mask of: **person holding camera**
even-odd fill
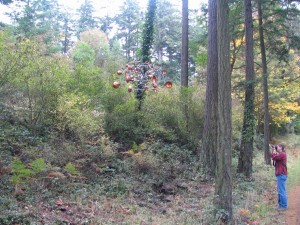
[[[287,156],[283,144],[280,144],[276,146],[272,146],[272,152],[271,157],[273,161],[273,165],[275,166],[275,172],[277,183],[278,202],[279,206],[278,210],[280,211],[285,210],[288,208],[288,204],[286,188],[287,174],[288,176],[287,167]]]

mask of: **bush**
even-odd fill
[[[105,129],[112,138],[117,141],[121,143],[125,144],[125,146],[130,147],[134,142],[138,144],[142,142],[145,136],[146,130],[143,124],[144,118],[143,113],[137,110],[137,102],[134,98],[130,98],[129,100],[121,104],[116,105],[114,109],[110,114],[106,113],[105,122]]]
[[[102,102],[106,111],[105,120],[105,130],[114,140],[123,143],[129,148],[134,141],[138,144],[142,143],[145,138],[150,136],[168,143],[178,143],[182,145],[188,145],[195,146],[202,134],[203,122],[203,92],[201,88],[195,88],[183,89],[180,93],[180,88],[175,86],[173,89],[161,89],[156,93],[148,91],[142,103],[142,109],[138,110],[137,104],[138,102],[134,95],[130,95],[122,89],[107,89],[106,95],[103,98]]]
[[[69,132],[71,135],[79,138],[80,139],[86,136],[91,133],[101,130],[101,117],[95,112],[93,110],[90,106],[90,101],[88,97],[82,94],[66,94],[59,99],[59,103],[56,112],[56,117],[55,126],[59,133],[67,136]]]

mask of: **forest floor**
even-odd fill
[[[108,144],[103,147],[103,151],[99,151],[100,141],[86,145],[71,146],[64,143],[63,152],[57,146],[51,150],[50,146],[43,143],[36,147],[26,148],[22,145],[12,145],[12,150],[0,151],[0,158],[5,162],[13,162],[13,157],[22,159],[26,162],[27,168],[31,168],[34,157],[38,156],[47,159],[55,159],[57,163],[45,172],[38,175],[26,175],[26,170],[21,167],[19,173],[15,172],[9,168],[9,164],[0,168],[0,225],[28,224],[33,225],[153,225],[200,225],[223,224],[214,218],[214,183],[197,171],[196,161],[191,160],[186,164],[181,150],[165,148],[163,153],[169,153],[160,158],[152,153],[150,149],[158,149],[149,144],[145,146],[146,151],[142,149],[138,153],[124,152],[119,152]],[[263,154],[259,151],[254,161],[254,178],[250,180],[244,179],[235,174],[233,196],[235,225],[270,225],[277,224],[300,225],[300,186],[298,177],[300,168],[300,150],[298,145],[289,147],[290,165],[288,185],[289,189],[289,209],[281,212],[275,210],[277,200],[276,185],[273,167],[264,164]],[[74,175],[66,172],[61,161],[65,158],[69,159],[80,171],[79,175]],[[25,176],[24,182],[12,183],[12,178],[18,175],[20,179]]]

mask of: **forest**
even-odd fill
[[[261,224],[286,224],[274,209],[277,202],[276,181],[271,159],[270,144],[284,144],[287,151],[289,176],[287,183],[289,192],[300,185],[300,3],[296,0],[209,0],[198,9],[190,9],[188,0],[147,0],[147,8],[142,8],[137,0],[123,0],[121,6],[114,15],[108,13],[96,14],[98,7],[92,0],[82,0],[78,8],[72,11],[57,0],[1,0],[0,4],[12,8],[7,13],[11,23],[0,22],[0,225],[30,224],[65,225],[126,224],[130,225]]]

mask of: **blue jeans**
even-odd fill
[[[288,208],[287,198],[286,185],[287,176],[282,174],[276,176],[277,182],[277,187],[278,199],[278,203],[280,208]]]

